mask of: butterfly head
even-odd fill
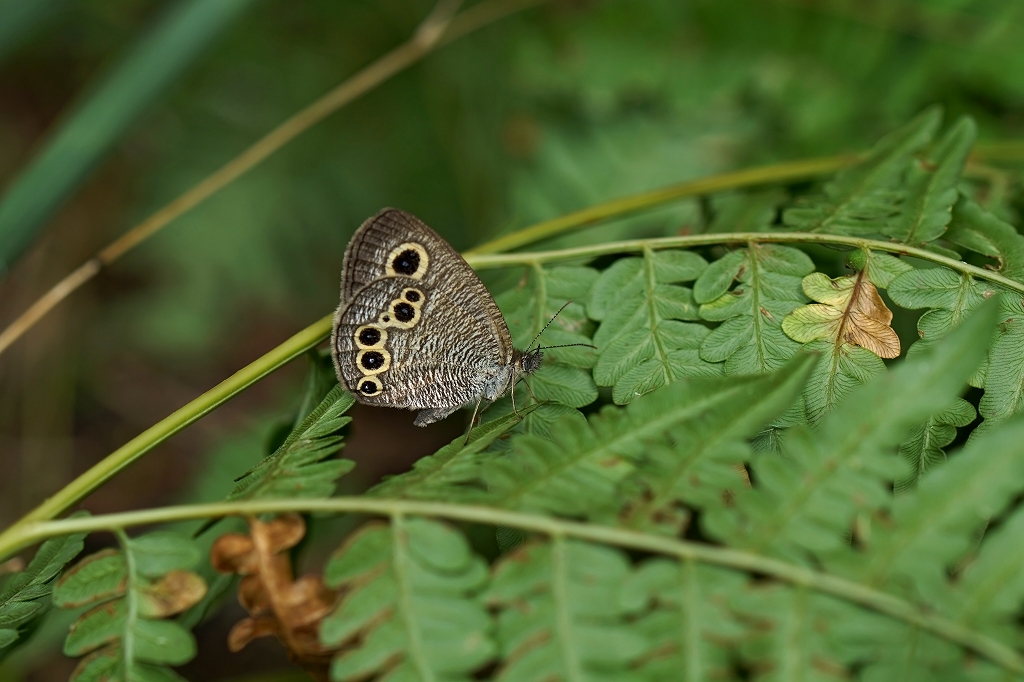
[[[538,370],[542,365],[543,357],[542,349],[538,347],[523,353],[519,359],[519,371],[525,374],[532,374]]]

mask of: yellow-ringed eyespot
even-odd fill
[[[390,368],[391,360],[390,354],[385,349],[373,349],[371,350],[362,350],[357,354],[356,361],[357,367],[361,373],[368,376],[381,373],[386,371]]]
[[[383,388],[381,383],[375,376],[367,376],[358,381],[357,389],[360,394],[367,396],[373,396],[379,394]]]
[[[426,250],[421,244],[413,242],[406,242],[392,249],[386,260],[386,275],[391,276],[404,276],[419,280],[425,275],[429,267],[429,256]]]
[[[421,290],[413,288],[407,288],[402,291],[401,298],[416,307],[422,306],[425,301],[425,295]]]
[[[370,325],[364,325],[356,329],[354,336],[355,342],[358,348],[363,349],[374,349],[383,348],[387,340],[388,336],[386,330]]]
[[[377,326],[390,328],[409,329],[415,326],[419,322],[421,315],[420,307],[410,303],[402,298],[398,298],[390,302],[389,309],[380,315],[377,322]]]

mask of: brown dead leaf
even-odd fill
[[[164,618],[183,612],[203,599],[207,590],[206,582],[198,575],[190,571],[174,570],[140,590],[140,614],[148,618]]]
[[[239,588],[239,601],[251,616],[236,624],[229,635],[229,649],[239,651],[256,638],[274,635],[288,648],[290,658],[317,679],[327,680],[327,671],[334,649],[325,648],[319,641],[319,624],[335,604],[335,593],[326,587],[319,576],[308,575],[295,580],[291,560],[286,551],[297,544],[304,536],[305,526],[301,516],[291,514],[278,517],[266,523],[253,518],[249,519],[250,535],[228,534],[218,539],[211,550],[211,562],[218,571],[243,575]]]
[[[785,317],[782,324],[783,331],[794,340],[803,343],[821,339],[860,346],[883,358],[894,358],[900,355],[900,340],[891,326],[892,313],[885,305],[875,286],[862,271],[853,275],[832,279],[817,271],[804,278],[802,284],[804,292],[818,303],[800,307]]]

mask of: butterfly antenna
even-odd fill
[[[528,351],[533,345],[553,322],[562,311],[569,305],[574,301],[570,300],[565,302],[546,324],[544,326],[531,342],[531,343],[528,347]]]
[[[573,344],[567,344],[551,346],[544,347],[538,346],[537,350],[543,350],[559,348],[570,347],[587,347],[597,349],[595,345],[583,343],[575,343]]]

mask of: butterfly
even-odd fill
[[[465,260],[437,233],[412,214],[389,207],[365,221],[353,235],[343,259],[340,303],[334,318],[331,349],[338,380],[363,404],[418,410],[414,423],[422,427],[447,417],[462,406],[476,403],[473,421],[483,401],[493,402],[513,389],[518,380],[539,370],[543,359],[542,347],[524,351],[514,347],[507,324],[492,296]]]

